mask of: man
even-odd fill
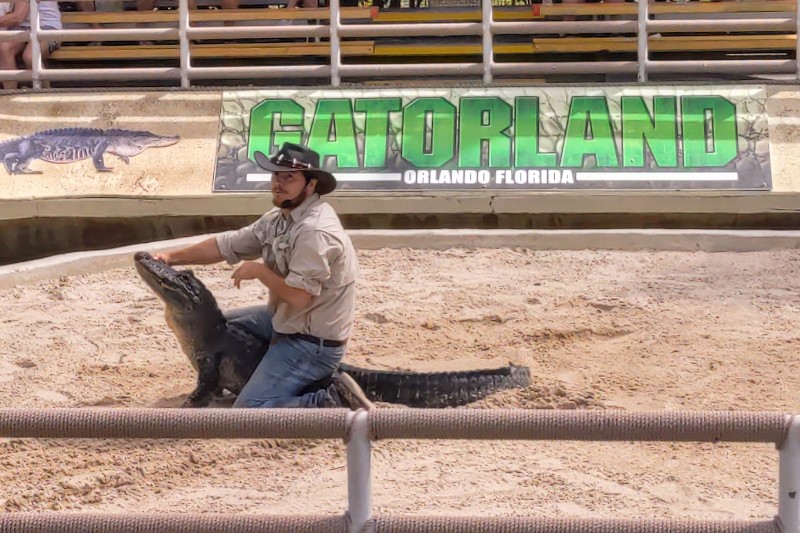
[[[337,184],[333,175],[319,168],[319,155],[310,148],[286,142],[276,154],[269,157],[260,152],[255,153],[256,164],[272,173],[271,186],[273,208],[253,224],[237,230],[225,232],[194,245],[174,251],[157,253],[153,257],[171,265],[210,264],[226,260],[230,265],[246,259],[232,274],[233,282],[238,289],[245,280],[258,280],[269,288],[268,304],[240,309],[227,313],[227,318],[270,342],[268,351],[235,402],[233,407],[326,407],[343,406],[369,408],[370,404],[359,387],[349,376],[335,372],[346,351],[346,341],[352,330],[358,269],[356,253],[333,208],[320,197],[335,190]],[[335,379],[330,387],[303,395],[299,394],[307,385],[332,375]],[[264,262],[251,261],[260,257]]]
[[[21,58],[26,69],[32,69],[33,61],[31,43],[24,41],[0,41],[0,70],[16,70],[18,58]],[[7,9],[0,11],[0,30],[21,30],[30,31],[31,26],[30,17],[30,0],[11,0]],[[37,4],[39,14],[40,28],[62,30],[61,13],[57,1],[53,0],[39,0]],[[57,42],[41,42],[41,56],[44,61],[58,46]],[[19,84],[15,81],[2,81],[2,89],[16,89]]]

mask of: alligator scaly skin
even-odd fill
[[[11,174],[41,173],[27,169],[34,158],[56,164],[67,164],[87,159],[91,159],[97,171],[106,172],[113,170],[105,165],[103,154],[109,153],[120,157],[125,163],[129,163],[131,157],[139,154],[148,148],[169,146],[180,141],[178,136],[163,136],[144,131],[117,129],[76,128],[72,127],[47,130],[0,143],[0,157],[7,172]]]

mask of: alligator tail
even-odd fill
[[[477,401],[502,390],[514,388],[523,388],[531,384],[530,371],[529,367],[512,365],[503,368],[466,371],[435,372],[379,371],[342,364],[339,368],[353,377],[371,401],[401,404],[411,407],[422,408],[440,408],[461,406]]]

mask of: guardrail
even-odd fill
[[[650,60],[649,41],[651,33],[664,32],[793,31],[796,37],[798,25],[797,5],[791,3],[794,14],[772,12],[758,19],[732,19],[652,20],[651,16],[657,8],[648,1],[638,1],[635,20],[577,21],[530,20],[497,20],[491,0],[481,0],[482,21],[478,22],[388,23],[351,23],[342,20],[340,0],[330,0],[329,24],[322,24],[316,9],[308,17],[309,24],[288,26],[223,26],[213,27],[197,25],[189,17],[198,17],[197,11],[188,11],[188,0],[179,0],[177,27],[155,28],[41,29],[36,1],[31,3],[32,31],[0,31],[0,42],[32,40],[32,70],[0,70],[0,79],[32,82],[33,87],[39,89],[46,81],[179,80],[182,88],[189,88],[195,80],[316,78],[327,79],[334,88],[346,80],[380,77],[450,76],[492,83],[496,76],[511,76],[589,74],[634,74],[639,82],[647,82],[649,74],[714,73],[743,74],[793,73],[800,77],[797,59],[789,59]],[[636,60],[602,61],[495,61],[496,36],[556,34],[562,33],[613,34],[635,34],[637,41]],[[142,40],[175,40],[179,42],[179,60],[177,66],[93,68],[46,68],[42,63],[40,41],[66,41]],[[273,38],[324,38],[329,42],[329,63],[312,65],[251,65],[199,66],[195,64],[190,42],[196,40],[257,38],[266,36]],[[353,38],[481,36],[482,62],[462,62],[356,63],[342,60],[342,39]],[[800,38],[795,51],[800,50]]]
[[[88,531],[117,532],[173,531],[198,533],[224,530],[228,532],[368,532],[373,531],[398,533],[483,531],[502,532],[536,531],[546,533],[570,531],[593,532],[800,532],[800,418],[780,413],[762,412],[659,412],[454,409],[386,409],[350,411],[342,409],[123,409],[101,408],[17,409],[0,409],[0,437],[27,438],[178,439],[293,438],[342,439],[347,443],[348,509],[342,516],[300,515],[287,516],[182,514],[103,514],[56,512],[0,514],[0,530],[17,533],[37,532],[84,533]],[[371,442],[383,439],[575,440],[594,441],[773,442],[779,451],[778,515],[772,520],[734,521],[476,517],[372,516],[371,493]]]

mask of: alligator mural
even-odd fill
[[[237,325],[228,323],[214,296],[190,269],[177,270],[142,251],[134,254],[134,265],[139,275],[164,303],[166,321],[198,375],[196,388],[184,402],[184,407],[206,407],[215,396],[225,390],[238,395],[267,350],[268,341],[254,335]],[[411,407],[430,408],[456,407],[476,401],[504,389],[527,387],[530,383],[529,367],[512,365],[495,369],[468,371],[436,372],[381,371],[343,364],[338,368],[354,378],[371,401],[401,404]],[[308,392],[327,387],[331,380],[324,380],[314,384],[303,392]]]
[[[108,153],[117,156],[128,165],[131,158],[150,148],[164,147],[176,144],[180,140],[180,136],[163,136],[144,131],[117,129],[100,129],[75,127],[46,130],[23,137],[0,142],[0,157],[8,174],[39,174],[43,172],[30,170],[29,165],[35,159],[60,164],[71,163],[91,158],[97,172],[109,172],[113,170],[105,165],[104,155]]]

